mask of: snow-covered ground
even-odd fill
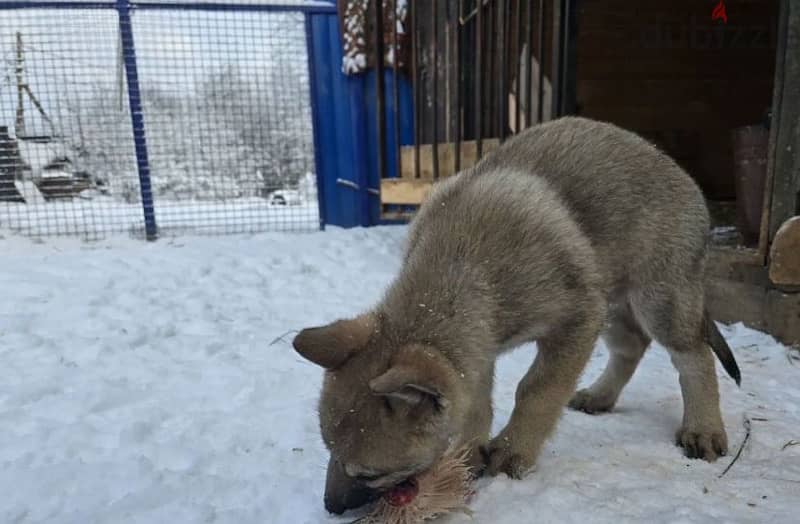
[[[333,230],[317,233],[174,239],[147,243],[123,237],[87,245],[73,239],[51,239],[41,244],[7,234],[0,241],[0,445],[0,522],[7,523],[340,523],[349,519],[329,517],[322,508],[326,453],[319,439],[315,405],[322,372],[293,353],[287,331],[353,314],[375,302],[399,265],[404,228]],[[682,412],[677,377],[663,349],[651,349],[613,414],[594,417],[568,411],[534,471],[526,480],[481,479],[471,520],[461,515],[444,520],[451,523],[590,522],[743,522],[796,523],[800,506],[800,445],[786,445],[800,439],[800,362],[791,365],[788,350],[767,336],[738,325],[723,330],[738,357],[744,376],[741,390],[720,372],[724,414],[733,453],[744,439],[743,419],[750,419],[752,434],[737,463],[721,478],[730,456],[712,464],[686,459],[671,441]],[[532,360],[533,347],[525,347],[502,359],[498,372],[496,428],[508,418],[516,380]],[[599,373],[605,356],[601,345],[582,381],[587,382]]]

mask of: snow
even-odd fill
[[[45,204],[45,199],[34,182],[26,180],[17,180],[15,183],[16,188],[23,197],[28,205],[32,204],[41,205]],[[13,205],[8,203],[0,203],[0,216],[3,216],[4,213],[13,208]],[[0,218],[0,228],[4,226],[8,223],[6,219]]]
[[[345,74],[350,75],[362,72],[366,67],[366,54],[359,52],[348,52],[346,56],[343,57],[342,62],[342,72]]]
[[[366,18],[368,11],[368,0],[354,0],[346,3],[344,17],[344,29],[343,33],[344,47],[344,55],[342,59],[342,72],[347,75],[357,74],[363,71],[367,65],[367,59],[365,51]]]
[[[316,200],[316,190],[304,184],[304,195],[297,191],[298,197],[293,203],[300,205],[282,206],[271,205],[268,199],[255,197],[213,201],[202,201],[192,200],[180,201],[156,199],[154,203],[157,227],[161,236],[169,236],[177,233],[218,234],[270,231],[312,231],[319,228],[319,209],[315,200],[304,200],[305,194]],[[135,237],[144,236],[144,218],[142,205],[138,203],[123,204],[110,196],[86,193],[91,196],[72,200],[44,202],[32,199],[31,204],[0,202],[0,234],[4,231],[34,237],[57,235],[75,235],[91,240],[99,239],[113,233],[126,233]],[[24,194],[34,196],[29,184]]]
[[[22,162],[31,170],[31,178],[36,178],[48,176],[44,168],[53,161],[58,158],[65,158],[68,156],[67,149],[62,143],[56,141],[46,142],[37,142],[29,140],[18,140],[16,142]],[[51,173],[52,176],[59,176]]]
[[[370,14],[368,10],[371,3],[367,0],[349,0],[344,3],[343,26],[343,44],[342,73],[346,75],[353,75],[363,72],[368,65],[366,40],[367,34],[367,18]],[[393,5],[389,2],[383,0],[384,8],[384,13],[393,8],[395,12],[391,14],[397,35],[403,35],[407,32],[405,28],[408,9],[407,0],[399,0]],[[384,58],[387,65],[395,66],[396,49],[394,45],[387,45]],[[390,25],[386,30],[391,31]]]
[[[139,9],[135,15],[136,51],[152,189],[158,200],[205,200],[260,196],[268,190],[293,188],[305,171],[314,171],[313,135],[309,89],[305,16],[300,8],[285,11],[239,12],[232,10]],[[17,33],[22,36],[25,64],[25,80],[46,113],[46,119],[27,96],[23,105],[27,134],[55,136],[50,144],[19,140],[20,155],[30,168],[23,175],[26,180],[39,181],[47,164],[60,157],[69,159],[66,170],[87,175],[123,203],[134,201],[139,193],[137,163],[120,51],[116,11],[92,9],[64,11],[60,10],[14,9],[2,11],[3,26],[10,30],[0,32],[0,57],[14,57],[17,51]],[[0,125],[14,123],[17,109],[17,91],[0,85]],[[13,61],[0,65],[13,79]],[[316,5],[320,3],[294,0],[283,5]]]
[[[0,241],[0,290],[0,370],[0,522],[115,523],[344,523],[355,517],[328,517],[322,506],[326,453],[319,437],[315,408],[322,372],[293,353],[289,331],[357,313],[375,302],[399,267],[405,227],[386,227],[297,234],[274,233],[248,236],[191,237],[147,243],[126,237],[111,237],[98,244],[63,238],[37,242],[6,234]],[[720,371],[722,406],[733,453],[744,439],[743,418],[751,420],[752,434],[737,463],[720,479],[730,457],[712,464],[684,458],[671,441],[682,412],[676,373],[663,349],[651,348],[613,413],[595,417],[567,411],[534,471],[526,480],[481,479],[473,505],[474,519],[454,515],[443,523],[596,522],[701,523],[710,522],[795,523],[800,485],[800,445],[781,448],[800,437],[800,364],[791,365],[788,350],[768,336],[738,325],[723,328],[743,371],[741,390]],[[517,379],[533,359],[530,345],[501,359],[496,392],[496,430],[507,420]],[[598,374],[605,360],[602,343],[583,378],[586,383]]]

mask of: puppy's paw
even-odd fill
[[[594,393],[588,389],[583,389],[576,392],[568,404],[571,409],[584,412],[588,414],[593,414],[611,411],[614,406],[616,399]]]
[[[471,473],[477,478],[482,477],[486,472],[485,450],[488,446],[488,444],[483,444],[479,445],[476,445],[472,450],[469,457],[468,463]]]
[[[718,457],[726,455],[728,449],[726,433],[723,428],[693,428],[683,427],[676,434],[676,444],[684,449],[685,455],[689,458],[701,458],[709,462],[714,462]]]
[[[480,448],[482,453],[485,465],[485,472],[490,475],[495,476],[501,473],[505,473],[509,477],[515,479],[521,479],[530,471],[534,464],[535,458],[532,453],[527,453],[523,450],[517,448],[509,438],[501,434],[490,442],[487,446]]]

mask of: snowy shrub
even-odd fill
[[[173,200],[220,200],[249,197],[264,197],[275,189],[296,188],[313,169],[313,147],[309,103],[301,95],[308,90],[306,74],[294,61],[277,58],[275,64],[283,78],[297,84],[297,89],[289,93],[284,87],[271,85],[266,90],[256,79],[247,77],[234,66],[225,66],[207,73],[194,90],[177,91],[154,87],[144,88],[142,97],[152,186],[155,197]],[[120,103],[118,88],[98,84],[84,100],[63,100],[60,121],[65,129],[78,129],[78,135],[66,133],[76,166],[87,173],[113,197],[133,203],[140,198],[137,166],[127,103]],[[310,194],[311,190],[307,180],[303,191]]]

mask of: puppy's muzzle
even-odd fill
[[[328,466],[324,502],[326,510],[335,514],[341,514],[350,509],[354,509],[362,506],[376,499],[379,495],[378,491],[368,487],[347,476],[342,465],[333,459],[331,459]]]

